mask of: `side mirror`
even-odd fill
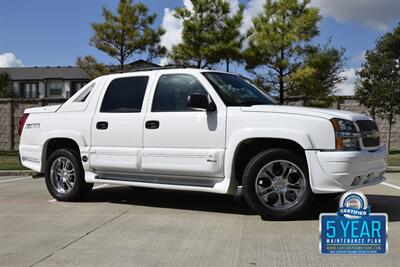
[[[199,109],[203,109],[207,111],[215,111],[216,109],[215,103],[214,103],[208,95],[196,94],[190,94],[187,100],[187,106],[191,108]]]

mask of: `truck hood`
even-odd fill
[[[25,110],[25,113],[50,113],[55,112],[62,106],[60,105],[51,105],[53,106],[48,106],[40,107],[30,108]]]
[[[339,110],[333,109],[328,109],[305,107],[294,106],[272,105],[256,105],[248,107],[241,107],[242,112],[260,112],[277,113],[292,114],[308,116],[319,117],[328,119],[337,118],[349,120],[353,121],[362,120],[372,120],[367,116],[362,114]]]

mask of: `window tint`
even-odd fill
[[[271,99],[254,85],[253,85],[251,81],[247,79],[244,79],[236,75],[214,72],[205,72],[203,74],[211,84],[224,102],[228,106],[248,106],[257,105],[274,104],[273,100]]]
[[[171,74],[167,75],[162,75],[159,80],[156,89],[153,102],[152,111],[154,112],[181,111],[185,111],[190,110],[187,106],[187,102],[188,96],[195,93],[200,94],[206,95],[207,93],[200,83],[198,82],[196,78],[190,75],[182,74]]]
[[[119,78],[112,81],[108,87],[103,100],[100,112],[126,113],[133,112],[140,112],[141,110],[143,100],[148,81],[148,77],[140,76],[142,77],[135,77]]]

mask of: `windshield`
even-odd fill
[[[203,72],[203,74],[206,78],[209,81],[223,101],[227,106],[246,106],[270,104],[274,104],[273,100],[271,99],[254,85],[249,81],[242,78],[237,75],[228,74],[224,73],[212,72]]]

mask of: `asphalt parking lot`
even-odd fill
[[[252,212],[240,198],[221,195],[187,192],[155,190],[145,191],[119,186],[97,186],[90,197],[82,203],[62,203],[54,201],[47,192],[43,179],[33,180],[29,177],[0,177],[0,266],[53,266],[57,265],[84,266],[256,266],[351,266],[400,266],[400,174],[389,173],[385,184],[364,189],[373,212],[384,212],[389,214],[389,250],[387,255],[371,256],[355,256],[323,255],[319,254],[319,243],[318,216],[320,212],[336,212],[338,199],[317,203],[311,213],[296,221],[264,221]]]

